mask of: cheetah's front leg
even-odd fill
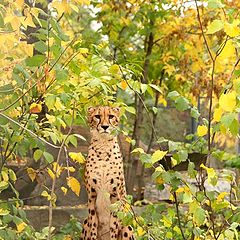
[[[88,208],[89,214],[87,218],[84,222],[83,229],[80,240],[97,240],[97,236],[98,220],[95,208],[95,200],[91,199],[90,199],[88,204]]]

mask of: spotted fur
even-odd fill
[[[117,140],[117,137],[112,134],[113,130],[118,126],[120,109],[118,108],[103,106],[98,107],[90,107],[88,110],[88,121],[90,128],[92,137],[85,169],[85,183],[88,196],[88,217],[84,222],[83,231],[81,237],[84,240],[134,240],[131,226],[123,226],[116,216],[110,211],[110,205],[117,201],[125,198],[126,193],[122,158]]]

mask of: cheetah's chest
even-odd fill
[[[117,185],[122,180],[123,176],[123,166],[121,152],[120,154],[119,148],[109,150],[104,152],[102,151],[97,151],[94,149],[90,148],[86,164],[85,178],[88,179],[88,183],[95,182],[95,181],[100,185],[107,185],[112,186],[116,184]]]

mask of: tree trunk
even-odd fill
[[[132,137],[136,142],[135,146],[131,145],[130,149],[128,162],[127,181],[127,190],[129,194],[133,195],[134,199],[135,200],[139,199],[141,194],[136,194],[138,195],[137,197],[135,193],[134,195],[134,190],[138,191],[137,192],[137,193],[141,193],[142,189],[140,189],[142,184],[141,182],[143,177],[142,174],[143,170],[143,166],[141,162],[139,161],[139,157],[137,156],[131,156],[131,150],[132,152],[133,148],[137,148],[140,147],[141,131],[142,126],[143,122],[144,112],[144,94],[139,94],[135,93],[135,99],[136,113]],[[152,32],[147,36],[146,37],[145,58],[144,62],[142,75],[141,79],[141,83],[146,84],[148,83],[148,73],[149,69],[150,57],[154,43],[154,37]],[[150,24],[152,27],[154,23],[151,20]]]

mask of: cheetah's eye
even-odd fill
[[[96,119],[100,119],[100,115],[96,115],[94,116]]]
[[[114,117],[114,115],[109,115],[109,119],[115,118]]]

